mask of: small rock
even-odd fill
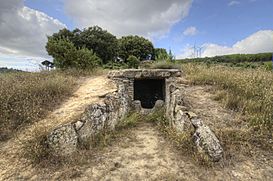
[[[77,131],[84,125],[84,123],[80,121],[77,121],[75,124],[74,122],[75,128]]]

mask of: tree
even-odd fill
[[[44,66],[45,66],[46,70],[49,70],[49,68],[54,68],[54,63],[47,60],[44,61],[40,63]]]
[[[87,48],[82,48],[77,51],[76,62],[77,63],[76,67],[83,69],[92,69],[96,67],[100,64],[101,64],[101,59],[97,56],[96,55],[92,50],[88,50]]]
[[[155,58],[155,60],[160,61],[164,61],[169,59],[169,56],[166,49],[162,48],[155,48],[154,52]]]
[[[85,48],[77,49],[71,41],[67,39],[57,39],[53,37],[48,37],[48,41],[46,47],[48,54],[51,55],[54,59],[53,58],[54,65],[58,68],[63,68],[61,69],[70,68],[93,69],[94,68],[100,63],[100,58],[95,55],[92,51]]]
[[[141,60],[145,60],[148,57],[152,55],[153,55],[154,48],[152,43],[148,40],[142,37],[136,36],[126,36],[119,39],[119,54],[118,54],[122,59],[127,60],[130,55],[132,55],[136,57]]]
[[[118,47],[118,41],[116,37],[110,33],[97,26],[93,26],[95,27],[89,27],[88,29],[84,29],[83,31],[79,33],[79,45],[77,46],[84,47],[85,47],[90,50],[92,49],[103,61],[105,64],[110,61],[113,61],[117,55]]]
[[[57,40],[64,39],[66,39],[73,43],[75,47],[79,49],[84,48],[95,51],[93,52],[104,61],[102,63],[106,63],[110,61],[113,61],[117,55],[118,49],[118,41],[116,37],[110,33],[97,26],[93,26],[86,29],[82,31],[78,29],[71,31],[67,29],[63,29],[49,37],[50,38]]]
[[[168,57],[169,55],[169,59],[167,60],[171,61],[174,61],[175,59],[175,57],[172,52],[170,48],[169,52]]]

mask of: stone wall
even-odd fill
[[[80,145],[91,144],[87,142],[90,142],[94,136],[99,133],[104,129],[114,129],[119,120],[125,117],[129,110],[128,101],[128,96],[124,93],[128,91],[124,89],[126,87],[121,84],[117,92],[106,95],[103,103],[97,104],[93,104],[87,107],[82,115],[79,120],[58,127],[51,131],[47,138],[47,142],[49,147],[57,154],[68,155],[76,151]]]

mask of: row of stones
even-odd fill
[[[188,106],[185,103],[183,96],[183,88],[177,88],[173,89],[170,95],[170,102],[168,105],[166,114],[170,117],[172,122],[172,126],[178,131],[183,132],[189,132],[194,131],[193,140],[199,152],[206,155],[213,161],[219,161],[223,156],[223,149],[221,146],[220,142],[211,129],[206,125],[204,123],[196,114],[190,111]]]
[[[68,155],[76,151],[80,145],[91,144],[89,143],[95,135],[99,133],[104,129],[114,129],[118,121],[124,117],[128,113],[129,109],[128,103],[128,99],[125,94],[126,90],[120,87],[119,91],[106,96],[102,104],[93,104],[87,107],[81,117],[78,121],[59,126],[50,132],[47,137],[47,143],[51,150],[60,155]]]

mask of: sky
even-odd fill
[[[239,53],[252,53],[273,52],[273,0],[0,0],[0,67],[8,67],[31,71],[38,70],[38,64],[45,59],[52,60],[52,57],[48,56],[45,47],[47,36],[59,31],[60,29],[65,28],[72,30],[76,28],[81,29],[92,26],[97,25],[107,30],[119,38],[128,35],[138,35],[143,36],[152,41],[155,47],[170,49],[175,54],[176,58],[190,58],[194,56],[193,46],[200,47],[202,57]]]

